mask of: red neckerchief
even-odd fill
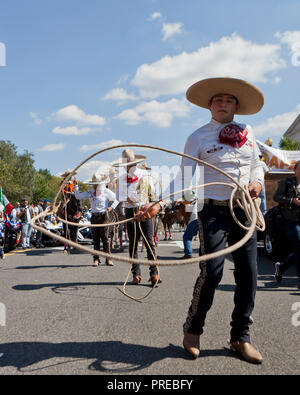
[[[242,129],[239,125],[235,124],[229,124],[222,128],[219,134],[219,143],[226,144],[236,148],[240,148],[241,147],[245,144],[248,139],[247,138],[248,133],[246,129]]]
[[[99,190],[97,189],[93,191],[93,194],[95,197],[103,195],[101,194],[103,193]]]
[[[133,183],[138,181],[138,177],[134,175],[131,177],[127,176],[127,183]]]

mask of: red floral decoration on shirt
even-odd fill
[[[241,147],[245,144],[248,139],[247,138],[248,133],[246,129],[242,129],[241,127],[236,124],[229,124],[222,128],[219,134],[219,143],[226,144],[236,148],[240,148]]]
[[[133,183],[138,181],[138,177],[136,176],[128,177],[127,175],[127,183]]]

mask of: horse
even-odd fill
[[[185,201],[181,201],[179,202],[173,202],[172,204],[165,208],[164,212],[160,213],[160,219],[163,225],[164,231],[164,240],[168,240],[168,232],[169,234],[169,240],[172,240],[172,227],[175,223],[179,224],[183,229],[188,225],[191,216],[191,212],[186,210],[186,206],[190,203]]]
[[[57,211],[57,215],[61,218],[70,222],[79,223],[82,216],[82,209],[81,205],[80,200],[76,199],[74,192],[64,190],[62,193],[63,199],[60,204]],[[66,238],[74,242],[78,241],[77,240],[77,236],[78,226],[72,225],[67,224],[63,223],[64,234]],[[70,252],[70,247],[64,244],[64,251]]]
[[[123,245],[123,231],[125,231],[125,236],[127,241],[127,231],[126,224],[123,225],[121,224],[118,225],[111,225],[109,235],[110,239],[110,243],[111,249],[113,245],[115,247],[113,248],[118,248],[122,249]],[[122,203],[119,203],[119,204],[116,208],[111,215],[110,221],[108,222],[118,222],[126,219],[125,213],[125,209]]]

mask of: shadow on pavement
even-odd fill
[[[46,369],[55,366],[69,363],[73,363],[77,360],[94,360],[88,367],[89,370],[99,371],[105,373],[115,373],[120,374],[134,372],[149,367],[154,363],[166,358],[185,359],[189,359],[183,348],[172,344],[166,347],[162,348],[133,344],[128,344],[118,341],[105,341],[103,342],[73,342],[57,343],[35,342],[19,342],[0,344],[0,354],[3,354],[0,360],[0,367],[6,367],[10,366],[15,367],[18,371],[31,373],[35,371]],[[230,351],[224,348],[219,350],[201,350],[202,357],[221,356],[237,358]],[[38,367],[34,367],[34,365],[53,358],[66,358],[70,360],[62,361],[54,361],[46,366]]]
[[[119,286],[123,285],[123,282],[85,282],[79,283],[81,282],[77,283],[55,283],[33,284],[21,284],[11,287],[14,289],[18,291],[31,291],[38,290],[44,288],[50,288],[54,291],[64,288],[81,289],[88,286],[97,286],[102,285],[115,286]]]
[[[92,264],[80,265],[69,265],[62,264],[58,265],[43,265],[25,266],[19,266],[12,269],[16,269],[26,270],[41,269],[46,269],[44,268],[51,269],[63,269],[70,268],[93,267],[93,265]]]

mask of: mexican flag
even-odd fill
[[[2,186],[0,189],[0,210],[4,211],[5,213],[9,215],[14,208],[14,207],[8,200],[4,194],[3,195]]]

